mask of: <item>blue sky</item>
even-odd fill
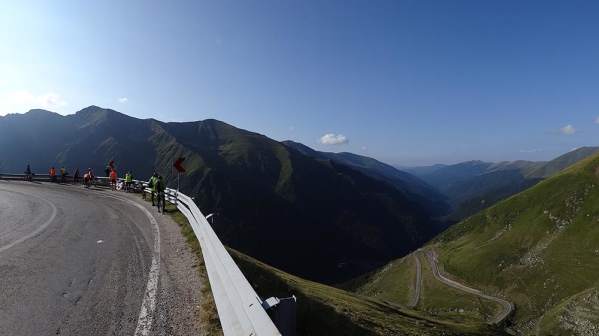
[[[480,159],[484,160],[549,159],[581,145],[598,145],[599,113],[599,1],[286,1],[21,1],[3,5],[0,14],[0,115],[40,107],[68,114],[92,104],[112,108],[136,117],[176,121],[214,118],[282,140],[291,139],[321,150],[349,151],[374,157],[393,164],[414,165]]]

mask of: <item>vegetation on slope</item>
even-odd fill
[[[436,241],[441,253],[441,259],[447,271],[476,286],[483,287],[488,291],[501,293],[516,303],[515,329],[524,334],[534,333],[545,324],[537,325],[546,312],[551,312],[571,298],[597,287],[599,276],[599,206],[599,156],[585,160],[565,171],[458,224],[439,236]],[[598,327],[596,323],[587,319],[588,325]]]
[[[416,294],[416,288],[415,284],[416,278],[416,257],[420,261],[421,269],[421,285],[418,303],[414,309],[420,312],[423,316],[465,325],[477,325],[485,323],[495,316],[501,307],[495,303],[447,286],[436,279],[433,275],[429,262],[422,251],[418,251],[408,256],[390,263],[380,270],[358,280],[353,285],[354,291],[359,294],[399,304],[407,304],[412,296]]]
[[[298,301],[297,321],[298,335],[499,335],[503,333],[485,324],[459,324],[448,322],[441,322],[406,308],[402,306],[358,295],[336,288],[303,279],[278,270],[247,256],[233,250],[229,250],[243,272],[259,294],[264,297],[274,296],[285,297],[295,295]]]

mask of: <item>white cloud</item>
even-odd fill
[[[19,90],[15,91],[0,93],[0,115],[4,115],[8,113],[22,113],[32,109],[38,108],[52,110],[60,108],[67,105],[67,102],[58,94],[53,92],[49,92],[38,95],[26,90]]]
[[[536,149],[532,148],[534,149],[522,149],[518,151],[521,153],[534,153],[544,151],[544,149]]]
[[[320,143],[326,145],[334,145],[347,144],[349,141],[346,136],[345,136],[341,134],[327,133],[320,138]]]
[[[576,133],[576,129],[570,124],[568,124],[561,128],[560,127],[560,132],[565,135],[571,135],[575,133]]]
[[[126,97],[122,97],[117,99],[119,103],[124,104],[128,102],[128,98]]]

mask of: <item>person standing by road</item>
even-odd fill
[[[161,212],[161,210],[164,214],[165,202],[165,194],[164,192],[166,187],[162,176],[160,175],[157,180],[156,185],[157,202],[158,206],[158,211]]]
[[[66,178],[67,172],[65,167],[63,165],[60,169],[61,179],[61,183],[65,183],[66,182]]]
[[[133,180],[133,177],[130,171],[125,174],[125,191],[128,192],[130,191]]]
[[[116,190],[117,184],[117,174],[115,169],[112,169],[109,175],[111,188],[112,190]]]
[[[51,182],[56,182],[56,171],[55,167],[51,167],[49,171],[49,177],[50,175]]]
[[[32,181],[32,172],[30,167],[30,163],[29,165],[28,163],[25,172],[25,180],[28,181]]]
[[[152,206],[156,206],[155,205],[156,185],[158,181],[158,175],[155,171],[154,173],[148,182],[148,187],[150,188],[151,192],[151,196]]]

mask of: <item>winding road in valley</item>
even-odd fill
[[[415,260],[416,274],[414,288],[414,292],[407,306],[411,308],[415,307],[418,303],[420,298],[421,288],[422,279],[421,268],[421,263],[418,256],[418,252],[413,253],[414,262]]]
[[[489,321],[490,324],[499,324],[510,315],[514,308],[514,305],[508,301],[500,298],[487,295],[476,289],[472,288],[446,277],[440,273],[438,266],[438,260],[436,252],[432,250],[428,250],[426,253],[427,259],[431,267],[435,279],[450,287],[466,292],[497,303],[502,306],[502,311]]]
[[[0,335],[201,335],[198,319],[202,285],[197,270],[192,266],[198,262],[187,246],[176,224],[167,216],[162,216],[135,195],[65,185],[0,181]]]

